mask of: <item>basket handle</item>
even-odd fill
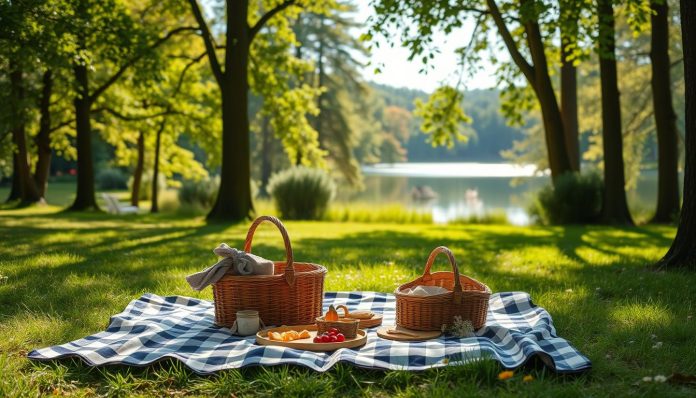
[[[435,259],[439,254],[445,254],[448,258],[454,274],[454,286],[453,290],[454,296],[453,296],[455,304],[460,304],[461,300],[462,288],[460,280],[460,275],[457,263],[451,250],[444,246],[439,246],[432,251],[428,257],[422,278],[425,280],[429,280],[431,276],[430,270]]]
[[[244,244],[244,251],[248,253],[251,252],[253,236],[258,226],[265,221],[273,223],[279,230],[282,236],[284,242],[286,258],[286,266],[284,270],[284,275],[287,283],[292,286],[295,282],[295,275],[293,253],[288,233],[281,221],[277,218],[272,216],[260,216],[254,220],[249,229]]]

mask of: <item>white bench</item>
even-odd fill
[[[137,206],[123,205],[114,197],[106,193],[101,193],[102,197],[106,204],[108,212],[114,214],[131,214],[138,213],[139,209]]]

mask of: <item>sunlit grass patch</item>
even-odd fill
[[[430,250],[442,244],[452,248],[462,272],[487,284],[495,291],[525,291],[551,314],[559,336],[566,338],[593,361],[594,371],[581,377],[560,377],[531,364],[503,382],[496,377],[501,370],[496,363],[452,366],[425,372],[375,372],[341,364],[322,374],[291,366],[225,371],[210,377],[197,376],[176,361],[167,361],[144,369],[108,367],[97,370],[69,360],[45,364],[29,362],[22,356],[33,348],[69,341],[104,329],[110,316],[123,310],[130,301],[147,292],[163,295],[182,295],[212,299],[211,289],[196,293],[186,283],[184,277],[217,261],[212,249],[222,242],[241,248],[250,223],[206,224],[203,217],[188,218],[173,214],[122,216],[65,213],[49,214],[31,211],[2,213],[0,217],[0,277],[0,318],[0,396],[66,394],[79,396],[86,395],[163,396],[167,395],[240,396],[558,396],[693,395],[693,389],[664,385],[634,384],[646,375],[669,374],[674,370],[696,375],[696,276],[686,272],[652,273],[644,267],[664,254],[675,229],[667,227],[642,227],[630,229],[573,226],[565,227],[517,227],[501,225],[445,225],[399,222],[286,222],[296,260],[323,264],[329,269],[324,290],[366,290],[388,292],[421,274]],[[274,225],[263,223],[253,239],[253,252],[275,261],[286,258],[281,237]],[[432,271],[451,269],[444,257],[438,257]],[[260,206],[259,213],[273,212]]]

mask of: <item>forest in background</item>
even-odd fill
[[[114,168],[131,177],[134,206],[140,191],[151,189],[155,212],[159,182],[178,188],[183,182],[218,179],[219,190],[209,218],[242,219],[253,213],[251,180],[264,192],[272,175],[295,165],[325,170],[335,179],[359,189],[362,185],[361,164],[413,161],[507,161],[535,164],[541,170],[549,170],[554,187],[561,175],[596,170],[604,174],[604,222],[632,224],[625,200],[625,189],[633,187],[642,167],[659,162],[660,175],[659,222],[670,222],[679,208],[678,172],[684,117],[673,117],[683,109],[681,27],[676,8],[663,1],[548,2],[546,9],[529,0],[519,5],[489,0],[471,3],[477,7],[462,9],[435,2],[421,5],[388,0],[374,1],[374,19],[356,22],[354,2],[338,1],[304,3],[267,1],[220,4],[208,10],[194,0],[141,3],[124,0],[94,1],[27,1],[2,4],[0,38],[0,101],[8,106],[0,108],[0,167],[14,181],[9,199],[32,204],[44,198],[52,163],[74,159],[77,188],[72,210],[96,210],[95,181],[99,174]],[[373,38],[398,33],[413,57],[427,64],[432,57],[434,26],[447,34],[467,21],[476,24],[468,44],[457,50],[462,68],[458,83],[447,82],[430,94],[373,85],[364,78],[370,51],[379,51]],[[466,81],[486,57],[498,82],[496,91],[466,91]],[[656,158],[656,135],[667,139]],[[438,8],[443,7],[449,18],[437,18]],[[148,179],[151,187],[140,187]]]

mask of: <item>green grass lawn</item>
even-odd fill
[[[566,338],[593,361],[593,371],[580,376],[556,376],[533,364],[518,371],[513,379],[503,382],[497,380],[498,368],[489,363],[421,372],[391,372],[369,371],[342,364],[323,374],[296,367],[257,368],[226,371],[210,377],[198,377],[176,362],[166,362],[143,369],[114,368],[92,369],[73,361],[37,365],[25,359],[25,354],[33,348],[62,343],[105,329],[110,315],[122,311],[128,302],[146,292],[212,298],[210,289],[198,293],[190,289],[183,277],[216,261],[211,249],[221,242],[240,247],[248,225],[206,224],[202,218],[187,219],[170,215],[111,216],[104,214],[55,213],[56,207],[0,210],[0,396],[49,394],[86,395],[191,395],[384,396],[596,396],[655,395],[694,396],[696,387],[641,382],[642,377],[679,373],[696,374],[696,275],[689,273],[653,273],[645,268],[665,253],[675,229],[668,227],[610,228],[596,227],[534,227],[312,222],[287,222],[297,259],[327,265],[326,290],[371,290],[391,292],[395,286],[418,276],[431,249],[444,244],[453,250],[465,273],[487,283],[494,292],[519,290],[529,292],[536,303],[546,308],[552,315],[559,335]],[[278,233],[271,225],[259,227],[254,247],[257,254],[279,260],[283,254]],[[531,373],[536,380],[524,383],[521,377]]]

